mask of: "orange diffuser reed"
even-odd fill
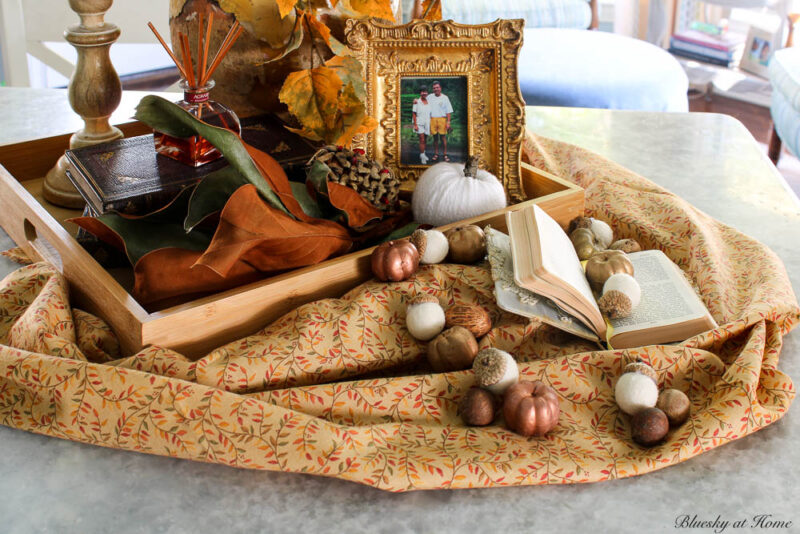
[[[183,78],[180,84],[184,92],[184,99],[176,103],[192,115],[211,125],[226,128],[240,135],[241,129],[239,119],[232,110],[221,104],[210,99],[209,94],[215,83],[209,78],[243,31],[237,20],[230,28],[215,56],[209,64],[209,45],[214,16],[211,11],[204,27],[204,15],[199,12],[198,19],[196,72],[193,67],[192,55],[188,36],[179,31],[178,38],[181,49],[182,62],[177,59],[155,28],[152,23],[147,24],[175,63]],[[197,167],[220,158],[222,154],[210,143],[202,137],[176,138],[155,130],[154,135],[155,147],[158,153],[186,164]]]

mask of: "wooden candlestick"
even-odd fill
[[[70,148],[74,149],[122,138],[122,132],[109,124],[109,118],[120,102],[122,89],[120,80],[110,60],[109,53],[110,46],[118,39],[120,32],[118,26],[104,21],[104,17],[114,0],[69,0],[70,8],[80,16],[80,23],[66,28],[65,39],[77,49],[78,58],[75,70],[69,84],[68,94],[71,107],[84,120],[85,126],[70,137]],[[43,192],[46,199],[56,205],[73,208],[82,208],[85,202],[66,176],[67,162],[62,154],[55,167],[48,172],[44,182]]]

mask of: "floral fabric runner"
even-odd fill
[[[305,304],[250,337],[228,344],[193,362],[168,349],[153,347],[123,358],[114,335],[102,320],[70,307],[64,278],[50,265],[38,263],[22,267],[0,283],[0,422],[11,427],[86,443],[248,468],[310,473],[341,478],[392,491],[600,481],[646,473],[687,459],[755,431],[781,418],[796,394],[791,379],[777,369],[782,337],[798,322],[800,310],[781,261],[764,245],[714,220],[640,176],[583,149],[537,137],[528,138],[525,157],[535,165],[585,187],[588,214],[611,223],[617,237],[634,237],[646,248],[660,248],[686,272],[721,327],[677,345],[644,347],[620,351],[600,351],[592,344],[545,325],[502,312],[494,304],[489,266],[427,265],[411,280],[399,283],[367,282],[342,297]],[[495,327],[479,344],[505,349],[517,357],[522,378],[543,380],[559,392],[562,412],[557,428],[544,438],[524,438],[505,429],[501,420],[486,428],[467,428],[456,414],[459,400],[473,384],[472,371],[434,374],[427,367],[424,344],[413,339],[404,327],[404,305],[420,292],[436,296],[444,307],[462,303],[477,303],[489,310]],[[629,417],[618,411],[612,389],[625,364],[640,357],[659,372],[661,386],[682,389],[692,401],[691,418],[660,445],[646,450],[630,441]]]

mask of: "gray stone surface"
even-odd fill
[[[290,474],[249,471],[83,445],[0,427],[0,531],[12,533],[45,532],[367,532],[372,533],[439,532],[592,532],[597,533],[710,532],[715,529],[676,528],[676,517],[687,514],[703,521],[749,519],[759,514],[772,514],[772,520],[793,521],[789,529],[735,529],[729,524],[724,532],[800,532],[800,512],[795,504],[800,465],[800,418],[794,409],[778,422],[757,433],[683,463],[640,477],[588,485],[422,492],[391,494],[343,481]],[[528,124],[533,131],[586,146],[642,174],[686,198],[707,213],[767,243],[784,260],[796,292],[800,284],[800,207],[743,126],[729,117],[705,114],[660,114],[548,108],[529,109]],[[779,367],[795,379],[800,377],[798,333],[786,337]]]

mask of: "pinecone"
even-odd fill
[[[352,188],[373,205],[383,211],[391,211],[397,203],[400,183],[389,170],[380,163],[366,157],[364,150],[360,149],[351,149],[330,145],[319,149],[309,162],[309,166],[318,161],[327,165],[330,170],[328,180]]]

